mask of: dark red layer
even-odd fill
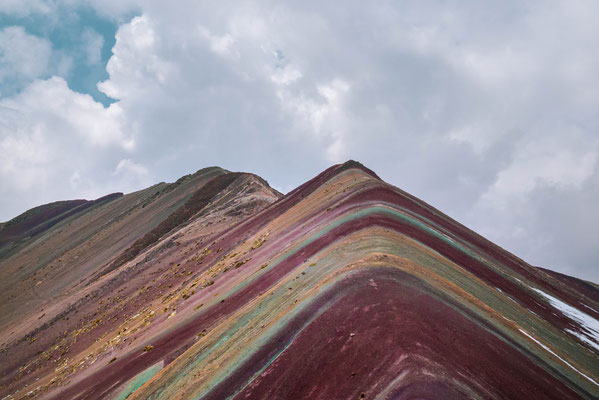
[[[260,279],[243,288],[226,299],[226,301],[206,309],[194,320],[165,337],[152,343],[154,350],[148,353],[139,353],[119,359],[106,368],[67,388],[58,398],[71,398],[82,392],[81,398],[102,398],[107,390],[119,383],[125,382],[155,362],[162,359],[170,359],[193,342],[197,333],[209,327],[220,318],[230,315],[249,301],[266,291],[297,266],[322,249],[334,242],[340,237],[344,237],[353,232],[372,226],[380,226],[392,229],[405,234],[429,246],[475,275],[510,294],[523,304],[559,326],[568,325],[569,320],[562,316],[552,314],[552,310],[534,299],[519,288],[472,257],[463,253],[429,233],[415,228],[411,225],[383,214],[373,214],[341,225],[306,246],[263,275]]]
[[[237,393],[236,399],[313,399],[360,398],[362,392],[367,399],[380,393],[389,392],[386,398],[405,399],[458,399],[468,397],[463,389],[450,381],[456,381],[483,397],[518,399],[574,399],[580,396],[535,363],[530,358],[456,310],[457,306],[433,294],[433,290],[424,283],[401,271],[389,268],[370,268],[346,277],[306,308],[238,370],[207,394],[203,399],[224,399]],[[249,380],[266,365],[266,369],[254,380]]]

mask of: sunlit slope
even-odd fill
[[[598,293],[593,284],[535,268],[484,239],[423,202],[382,181],[372,172],[354,161],[332,167],[268,207],[247,212],[245,219],[231,220],[238,205],[257,193],[268,193],[253,177],[254,190],[232,187],[223,198],[217,198],[199,214],[194,223],[181,228],[77,294],[87,300],[79,307],[80,325],[64,334],[62,328],[46,331],[48,339],[38,370],[22,373],[18,382],[26,380],[30,385],[14,393],[16,397],[28,394],[45,398],[216,399],[372,398],[427,399],[477,398],[544,399],[598,398],[599,392]],[[36,346],[37,340],[21,347]],[[20,383],[12,383],[12,394]]]

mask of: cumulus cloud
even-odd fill
[[[0,95],[12,94],[15,90],[19,89],[23,84],[41,76],[46,73],[48,69],[48,65],[52,52],[52,44],[46,39],[28,34],[23,27],[17,26],[10,26],[0,30]]]
[[[71,91],[63,78],[54,77],[47,80],[36,80],[18,95],[11,98],[0,100],[0,192],[7,195],[1,196],[0,207],[4,212],[14,215],[24,207],[31,207],[52,200],[85,196],[96,197],[113,188],[111,175],[102,170],[118,165],[116,155],[129,153],[134,147],[134,139],[123,131],[122,111],[117,103],[105,108],[89,96]],[[130,162],[119,169],[119,176],[139,175],[142,168]]]
[[[598,182],[599,132],[599,74],[598,24],[599,3],[587,1],[528,3],[513,1],[496,3],[396,2],[265,2],[212,3],[183,1],[173,5],[157,1],[88,3],[102,13],[118,18],[127,10],[138,9],[138,15],[120,26],[107,68],[108,76],[97,88],[118,102],[107,108],[89,105],[79,122],[60,117],[68,126],[68,137],[76,137],[96,149],[118,148],[119,155],[63,175],[80,184],[100,170],[129,188],[142,181],[172,180],[209,164],[258,173],[280,188],[293,188],[331,164],[349,158],[359,159],[388,181],[422,198],[532,263],[599,281],[597,243],[599,235]],[[27,135],[10,135],[24,153],[42,147],[33,127],[26,127]],[[53,107],[49,98],[47,105],[39,108],[41,126],[50,117],[41,110]],[[48,158],[60,151],[26,156]],[[121,181],[120,172],[132,178]],[[95,122],[83,129],[88,118]]]
[[[0,12],[8,14],[16,15],[22,17],[34,13],[48,13],[53,9],[53,5],[49,1],[43,0],[3,0],[0,4]]]

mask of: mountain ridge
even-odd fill
[[[12,335],[0,324],[1,393],[48,398],[348,398],[596,398],[598,391],[599,319],[596,285],[532,266],[418,199],[385,182],[360,163],[353,161],[333,166],[282,197],[256,175],[229,176],[230,183],[213,192],[205,185],[230,173],[214,171],[169,203],[171,215],[206,186],[201,206],[129,260],[100,276],[92,274],[70,289],[73,298],[51,301],[52,318],[41,311],[31,313],[28,324],[20,320]],[[140,207],[155,191],[137,198],[136,217],[161,198]]]

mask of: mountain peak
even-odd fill
[[[350,159],[342,164],[339,164],[337,167],[338,172],[341,172],[345,170],[354,168],[356,169],[360,169],[372,176],[378,179],[380,179],[376,173],[363,165],[362,163]]]
[[[387,183],[359,162],[351,160],[332,166],[283,197],[258,176],[209,167],[174,182],[122,196],[61,220],[42,234],[16,244],[0,266],[3,297],[0,336],[2,358],[0,396],[41,396],[52,399],[149,398],[166,397],[214,399],[231,398],[532,398],[555,399],[598,398],[599,379],[596,360],[599,353],[599,291],[596,285],[531,266],[425,203]]]

